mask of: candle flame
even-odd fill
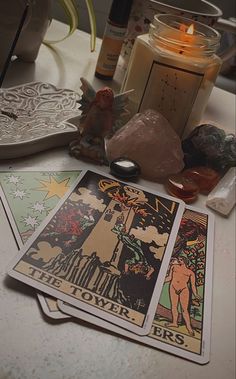
[[[194,24],[192,24],[188,27],[187,32],[189,34],[194,34]]]

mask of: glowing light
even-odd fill
[[[188,27],[187,25],[183,24],[181,24],[179,28],[179,30],[185,33],[190,34],[194,34],[194,24],[192,24]]]
[[[191,24],[188,28],[187,30],[187,34],[194,34],[194,24]]]
[[[181,24],[179,28],[181,30],[179,31],[186,32],[187,28],[187,26],[183,24]]]

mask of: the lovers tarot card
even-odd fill
[[[196,362],[202,364],[208,363],[210,356],[211,307],[212,291],[213,249],[214,230],[213,225],[213,218],[210,213],[190,207],[187,207],[183,215],[175,245],[166,275],[151,331],[148,336],[139,336],[116,326],[61,301],[58,302],[59,308],[64,312],[81,319],[143,343]]]
[[[107,321],[141,335],[147,334],[150,330],[180,223],[184,208],[184,204],[176,199],[150,191],[132,184],[123,183],[109,176],[99,173],[87,171],[77,180],[72,188],[57,205],[54,212],[45,221],[13,261],[10,266],[9,275],[55,297]]]

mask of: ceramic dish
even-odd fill
[[[59,89],[49,83],[36,82],[5,89],[0,89],[0,159],[16,158],[34,153],[54,147],[67,145],[71,140],[75,139],[78,130],[76,124],[79,124],[79,116],[80,114],[78,101],[80,97],[78,93],[67,89]]]

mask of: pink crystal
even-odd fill
[[[141,166],[141,175],[150,180],[157,181],[160,179],[179,172],[183,169],[184,165],[183,160],[183,151],[182,151],[180,138],[172,128],[167,120],[159,113],[153,110],[147,110],[143,113],[138,113],[125,125],[119,130],[116,133],[111,139],[107,141],[107,155],[109,162],[120,157],[125,157],[135,161]]]

